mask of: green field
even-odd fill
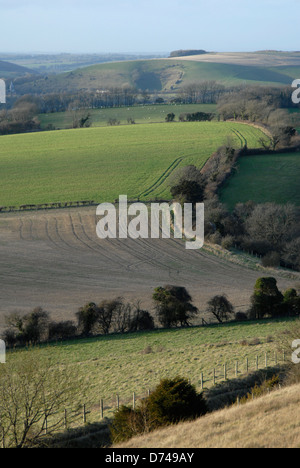
[[[93,128],[94,127],[107,126],[109,119],[117,119],[121,125],[128,124],[127,118],[133,118],[136,124],[145,123],[156,123],[165,122],[165,118],[168,113],[175,113],[175,119],[177,122],[181,113],[206,112],[204,113],[216,113],[216,105],[212,104],[197,105],[193,104],[175,104],[173,105],[145,105],[129,107],[98,109],[84,110],[80,112],[85,113],[89,112]],[[66,129],[72,127],[74,112],[58,112],[56,113],[40,114],[39,118],[43,130],[48,126],[52,125],[57,129]]]
[[[300,194],[299,190],[300,170],[300,153],[288,153],[286,154],[248,156],[240,158],[237,171],[228,181],[221,193],[221,199],[231,210],[239,202],[246,202],[251,200],[257,203],[272,202],[280,204],[289,202],[300,206]]]
[[[44,76],[22,84],[18,84],[16,88],[19,93],[40,93],[90,91],[102,90],[113,87],[132,86],[138,89],[143,90],[162,92],[174,92],[183,86],[192,82],[211,80],[220,82],[227,86],[246,84],[275,85],[291,85],[293,79],[297,78],[297,70],[292,67],[285,67],[282,73],[278,67],[272,69],[264,66],[263,62],[259,65],[249,65],[234,63],[221,63],[199,62],[191,60],[163,59],[156,59],[152,60],[137,60],[121,62],[99,64],[56,75],[49,75],[45,81]]]
[[[199,388],[201,372],[203,375],[205,388],[210,388],[213,384],[213,369],[216,369],[216,383],[224,381],[224,364],[227,364],[227,378],[235,378],[236,361],[238,363],[239,375],[246,374],[246,359],[248,358],[249,370],[256,370],[256,356],[260,369],[265,367],[265,353],[268,353],[268,365],[273,366],[276,361],[275,352],[279,363],[284,359],[278,341],[279,334],[288,329],[292,322],[287,320],[268,321],[215,325],[200,328],[161,330],[124,335],[117,335],[66,342],[30,350],[31,353],[39,353],[40,359],[52,359],[53,364],[79,367],[81,377],[88,383],[88,395],[82,403],[87,403],[87,408],[95,411],[99,421],[99,412],[98,407],[100,398],[104,399],[106,415],[110,415],[116,401],[116,395],[120,395],[120,403],[132,403],[132,392],[136,393],[137,398],[145,395],[148,389],[152,389],[159,383],[160,379],[180,375],[186,377]],[[23,350],[7,354],[7,363],[13,362],[20,353],[28,352]],[[90,414],[89,421],[96,415]]]
[[[2,136],[0,140],[1,206],[19,206],[25,204],[34,204],[83,200],[93,200],[97,202],[113,201],[124,193],[130,198],[153,199],[157,196],[162,197],[170,197],[166,179],[178,166],[192,164],[201,168],[214,151],[225,141],[228,135],[232,135],[239,147],[247,142],[249,147],[259,147],[258,139],[262,136],[261,130],[242,124],[227,122],[205,122],[203,123],[182,123],[122,126],[46,132],[17,135]]]

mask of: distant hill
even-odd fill
[[[195,55],[195,54],[189,57],[182,57],[183,60],[190,60],[202,62],[217,63],[236,65],[253,66],[257,66],[266,68],[294,66],[300,66],[300,52],[291,52],[269,51],[258,51],[256,52],[232,52],[220,53],[218,52]]]
[[[29,74],[34,74],[37,73],[28,68],[17,65],[10,62],[0,60],[0,78],[5,79],[11,79]]]
[[[204,50],[179,50],[171,52],[170,57],[176,57],[189,56],[206,54],[207,52]]]
[[[15,84],[16,91],[21,94],[32,93],[43,93],[67,91],[71,92],[84,91],[101,91],[113,87],[131,86],[143,90],[147,90],[151,92],[175,92],[183,86],[192,82],[211,80],[220,82],[228,86],[244,84],[257,84],[267,86],[290,85],[294,79],[300,78],[300,53],[274,53],[263,52],[248,54],[241,53],[223,54],[206,54],[165,59],[137,60],[99,64],[56,75],[47,75],[39,76],[30,80],[17,80]]]
[[[59,54],[0,54],[0,60],[7,61],[44,74],[55,74],[67,72],[70,72],[79,68],[85,67],[97,64],[134,60],[147,59],[162,58],[168,55],[150,55],[148,54],[140,55],[116,53],[96,54],[85,54],[63,53]]]

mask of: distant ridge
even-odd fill
[[[207,54],[208,52],[204,50],[178,50],[171,52],[170,57],[170,58],[175,57],[191,56],[196,55],[200,55]]]
[[[5,78],[13,78],[22,76],[28,74],[36,74],[38,73],[28,68],[5,61],[0,60],[0,77]]]

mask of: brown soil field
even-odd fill
[[[245,310],[249,304],[249,300],[256,279],[265,274],[217,257],[203,249],[196,251],[187,251],[182,241],[171,239],[137,240],[129,239],[123,240],[115,239],[99,240],[96,234],[96,207],[86,208],[0,214],[0,329],[4,326],[4,316],[13,311],[27,312],[40,305],[50,313],[53,319],[74,319],[74,315],[78,308],[88,302],[95,302],[120,296],[130,300],[139,299],[143,308],[153,309],[152,294],[155,287],[170,284],[185,286],[193,297],[193,301],[200,311],[205,311],[206,303],[213,295],[225,293],[238,310]],[[294,280],[286,278],[278,273],[278,285],[282,290],[294,284]]]
[[[261,53],[257,52],[225,52],[223,53],[209,53],[201,55],[178,57],[170,58],[170,60],[182,60],[206,62],[220,63],[253,66],[275,67],[284,66],[299,66],[300,62],[300,52],[265,52]]]

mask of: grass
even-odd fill
[[[228,181],[221,193],[221,200],[232,210],[237,202],[246,202],[250,200],[259,203],[272,202],[282,204],[289,202],[300,206],[299,180],[300,176],[300,153],[288,153],[286,154],[248,156],[240,158],[237,171]]]
[[[228,86],[246,84],[281,85],[290,85],[295,75],[293,67],[285,67],[282,73],[279,68],[272,69],[261,65],[242,65],[235,63],[219,63],[199,62],[191,60],[163,59],[154,59],[150,60],[137,60],[93,65],[57,75],[49,75],[47,81],[43,78],[32,81],[18,86],[18,91],[23,93],[56,92],[75,92],[79,90],[93,91],[106,89],[110,87],[121,87],[125,85],[133,86],[138,89],[161,92],[166,91],[171,92],[190,82],[212,80],[220,82]]]
[[[88,383],[88,408],[92,408],[99,403],[100,398],[104,399],[106,415],[110,415],[115,403],[117,393],[120,397],[120,403],[129,404],[132,400],[132,392],[136,392],[137,397],[144,395],[148,389],[153,389],[163,377],[172,377],[180,375],[190,379],[199,389],[201,372],[203,371],[206,389],[213,385],[212,378],[213,368],[216,368],[217,381],[223,381],[223,365],[227,363],[228,378],[235,378],[235,362],[239,361],[239,371],[242,375],[246,369],[246,358],[249,358],[249,370],[254,370],[256,357],[259,354],[259,368],[265,367],[265,352],[269,352],[269,365],[274,365],[274,352],[278,350],[278,337],[292,324],[289,319],[257,322],[237,323],[186,329],[158,330],[126,335],[113,335],[99,338],[83,339],[34,348],[29,351],[23,350],[8,352],[6,362],[11,362],[18,357],[19,353],[39,353],[41,359],[52,359],[54,365],[79,366],[80,374]],[[98,415],[90,415],[89,420],[92,421]]]
[[[283,388],[240,407],[235,406],[230,408],[215,412],[193,422],[188,422],[157,431],[131,440],[115,448],[156,448],[175,449],[209,448],[300,448],[300,434],[299,430],[300,422],[300,384],[291,386]]]
[[[144,193],[143,199],[153,199],[157,196],[163,198],[171,196],[166,181],[167,177],[179,165],[193,164],[201,168],[217,147],[224,143],[228,135],[233,135],[237,144],[241,146],[246,139],[249,147],[257,146],[262,130],[241,124],[228,122],[178,123],[170,124],[134,125],[128,126],[67,130],[7,136],[1,136],[0,158],[1,190],[0,206],[19,206],[25,204],[35,204],[84,200],[93,200],[97,202],[111,202],[126,193],[130,199],[135,198]]]
[[[196,112],[216,113],[216,105],[211,105],[207,104],[197,105],[192,104],[186,105],[174,104],[176,105],[145,105],[130,107],[113,108],[103,109],[93,109],[88,111],[90,114],[93,127],[107,126],[109,119],[117,119],[121,125],[128,124],[127,119],[132,118],[137,124],[150,123],[158,123],[165,122],[165,118],[168,113],[174,113],[177,121],[181,113]],[[41,127],[44,129],[49,125],[53,125],[56,129],[66,129],[72,127],[74,112],[58,112],[56,113],[40,114],[39,119],[41,123]]]

